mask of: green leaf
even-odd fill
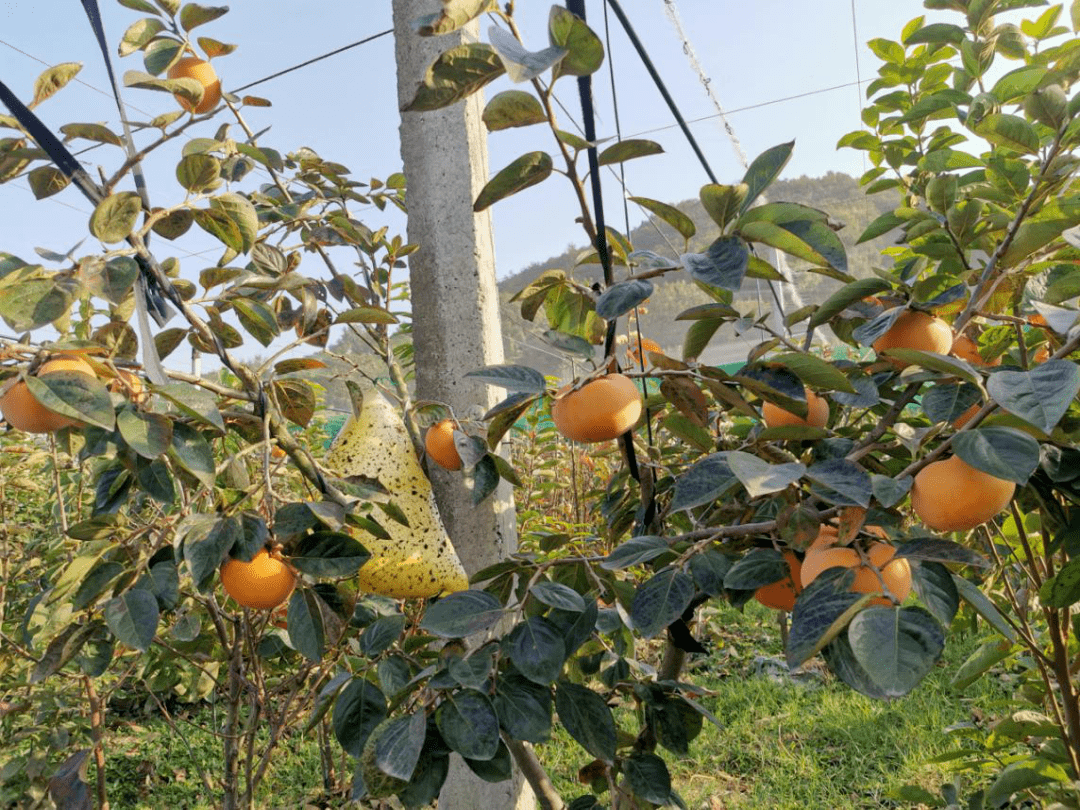
[[[826,664],[836,677],[858,692],[871,698],[883,701],[889,697],[873,680],[855,656],[846,634],[841,634],[835,638],[826,646],[822,650],[822,656]]]
[[[551,45],[567,50],[567,54],[555,67],[553,80],[563,75],[586,76],[595,72],[602,65],[604,58],[604,48],[602,42],[582,19],[559,5],[553,5],[549,17],[549,41]]]
[[[1012,796],[1017,792],[1053,782],[1065,784],[1071,781],[1068,773],[1059,765],[1037,755],[1033,755],[1024,759],[1011,763],[1004,768],[987,791],[986,804],[991,807],[999,807],[1005,805]]]
[[[332,715],[332,726],[339,743],[346,752],[355,757],[360,757],[365,743],[375,727],[387,716],[387,704],[384,696],[377,686],[361,678],[355,678],[342,690],[334,703]]]
[[[546,389],[546,379],[536,370],[526,366],[514,365],[495,365],[467,372],[464,376],[474,378],[491,385],[503,387],[509,391],[536,394],[543,393]]]
[[[654,293],[654,286],[651,281],[642,279],[632,279],[619,282],[606,289],[596,301],[596,314],[607,320],[613,320],[629,311],[649,298]]]
[[[512,673],[501,677],[497,680],[494,702],[501,726],[515,739],[536,743],[546,742],[550,736],[552,713],[552,696],[549,688],[535,683],[518,674]]]
[[[703,207],[716,224],[723,230],[743,209],[750,187],[744,182],[734,185],[707,184],[700,189],[699,196]]]
[[[614,719],[610,709],[602,697],[587,687],[561,680],[557,686],[555,698],[556,711],[564,728],[587,752],[607,763],[613,763],[616,754],[617,737]]]
[[[961,597],[984,619],[1011,643],[1015,643],[1016,639],[1011,627],[993,603],[972,583],[966,579],[953,574],[953,581]]]
[[[842,243],[831,228],[823,222],[806,220],[786,222],[778,224],[767,221],[740,221],[739,232],[747,241],[760,242],[819,266],[830,266],[843,273],[847,273],[847,258]]]
[[[714,241],[704,254],[684,254],[680,256],[680,261],[694,279],[708,285],[728,290],[736,291],[740,288],[748,266],[750,253],[746,242],[738,236],[722,236]]]
[[[211,154],[187,154],[176,166],[176,178],[178,183],[193,194],[197,194],[214,188],[220,183],[221,167],[221,162]]]
[[[1036,214],[1027,218],[1017,230],[1014,240],[1002,256],[998,266],[1004,267],[1013,267],[1036,251],[1060,238],[1065,230],[1080,224],[1080,200],[1073,198],[1065,198],[1047,204]]]
[[[757,198],[778,176],[791,157],[795,142],[791,141],[772,147],[755,158],[748,168],[742,182],[747,186],[747,192],[745,198],[739,208],[739,214],[745,213]]]
[[[412,778],[424,746],[427,724],[426,712],[421,708],[411,715],[390,720],[384,727],[374,742],[374,755],[376,767],[390,777],[407,781]]]
[[[79,653],[85,643],[99,630],[100,624],[91,622],[86,624],[73,623],[69,625],[50,641],[48,646],[33,668],[29,678],[30,684],[36,684],[59,671]]]
[[[940,563],[931,561],[923,561],[912,568],[912,586],[921,603],[943,627],[949,627],[959,609],[960,599],[949,569]]]
[[[957,563],[989,569],[993,567],[987,559],[978,553],[962,545],[947,540],[931,537],[923,537],[907,540],[896,546],[896,557],[918,560],[924,562]]]
[[[907,220],[890,211],[880,215],[867,226],[856,242],[857,245],[872,240],[889,232],[905,223]],[[880,281],[880,279],[868,278],[861,281]]]
[[[857,280],[846,285],[835,292],[818,308],[808,322],[808,326],[812,328],[827,322],[853,303],[862,299],[890,289],[889,284],[881,279],[871,277]]]
[[[551,156],[544,152],[536,151],[521,156],[499,172],[486,184],[479,194],[473,206],[475,212],[483,211],[496,202],[541,182],[549,176],[554,168]]]
[[[48,409],[80,421],[111,431],[116,423],[111,398],[104,383],[88,375],[73,371],[57,371],[38,377],[26,377],[26,385],[32,396]]]
[[[346,533],[329,531],[318,531],[302,537],[290,556],[290,563],[302,572],[318,578],[352,576],[371,558],[371,554],[356,540]]]
[[[953,689],[964,690],[996,665],[1011,655],[1013,646],[1009,641],[1002,639],[993,639],[984,643],[969,656],[956,672],[950,684]]]
[[[621,163],[631,159],[663,153],[663,149],[659,144],[649,140],[627,139],[613,145],[603,150],[598,157],[598,162],[601,166]]]
[[[1044,582],[1039,592],[1040,600],[1045,606],[1057,609],[1067,609],[1080,600],[1080,558],[1073,558],[1067,563],[1051,578]]]
[[[688,361],[698,357],[708,345],[716,331],[728,320],[708,318],[695,321],[687,330],[684,337],[684,343],[681,356]]]
[[[675,207],[652,199],[641,197],[630,197],[629,200],[639,205],[654,214],[677,231],[681,235],[688,240],[696,234],[696,226],[691,218]]]
[[[938,622],[927,612],[921,608],[870,607],[854,617],[848,628],[848,639],[856,659],[885,694],[891,697],[899,697],[907,694],[933,669],[944,648],[944,633]]]
[[[196,27],[212,21],[222,16],[228,12],[228,7],[210,7],[187,1],[180,9],[180,23],[185,31],[190,31]]]
[[[171,37],[160,36],[146,45],[144,49],[143,61],[147,72],[155,76],[159,75],[182,57],[184,50],[184,43]],[[201,91],[201,85],[197,91],[194,80],[184,80],[184,96],[193,103]],[[140,76],[139,72],[129,71],[134,76]],[[163,128],[168,124],[161,124],[154,124]],[[128,76],[126,72],[124,79],[126,85]]]
[[[264,346],[267,346],[281,333],[273,311],[265,304],[254,299],[238,298],[231,301],[240,323],[248,333]]]
[[[905,41],[906,45],[921,44],[940,44],[945,43],[955,45],[962,41],[965,37],[964,29],[959,26],[945,23],[933,23],[920,28],[909,36]]]
[[[667,805],[670,800],[672,787],[671,778],[664,760],[654,754],[636,753],[622,761],[622,770],[632,791],[636,797],[656,805]]]
[[[1028,371],[1004,371],[993,374],[987,382],[987,391],[1002,408],[1037,427],[1045,433],[1050,434],[1068,409],[1070,404],[1080,390],[1080,367],[1069,361],[1061,359],[1048,361]]]
[[[1042,83],[1048,72],[1046,67],[1039,65],[1026,65],[1009,72],[1002,76],[995,84],[991,91],[998,101],[1004,104],[1034,92]]]
[[[172,442],[173,421],[161,414],[140,412],[130,406],[124,406],[115,420],[120,433],[126,443],[141,456],[151,459],[161,456],[168,450]]]
[[[1028,434],[1014,428],[1002,427],[981,427],[976,429],[960,432],[954,437],[953,448],[957,456],[974,468],[1000,479],[1025,485],[1039,463],[1039,443]]]
[[[791,626],[786,655],[786,659],[790,668],[795,668],[822,650],[836,638],[862,604],[863,597],[848,590],[854,575],[845,569],[833,568],[824,572],[809,585],[797,599],[791,615]]]
[[[523,676],[538,684],[547,685],[555,681],[560,675],[567,653],[563,635],[552,623],[542,617],[535,616],[516,625],[503,641],[502,649]]]
[[[170,383],[155,390],[170,401],[183,413],[224,433],[225,429],[224,422],[216,404],[216,398],[208,392],[185,383]]]
[[[290,598],[287,618],[288,634],[293,647],[310,661],[317,662],[321,660],[325,651],[326,633],[323,612],[326,607],[315,591],[307,587],[302,586],[296,588]]]
[[[216,518],[212,515],[198,514],[187,518],[178,533],[184,538],[184,557],[197,588],[205,591],[212,583],[213,578],[242,533],[241,523],[237,517]]]
[[[118,47],[118,53],[120,57],[125,57],[140,50],[158,34],[165,30],[165,24],[158,18],[142,18],[133,23],[125,30]]]
[[[527,126],[545,122],[547,117],[540,103],[533,94],[523,91],[511,90],[499,93],[489,100],[482,114],[482,119],[490,132],[498,131],[510,128]]]
[[[618,546],[600,562],[600,567],[606,570],[619,570],[629,567],[643,564],[671,550],[667,540],[658,536],[634,536]]]
[[[393,314],[382,308],[370,306],[358,306],[343,312],[335,318],[334,324],[348,323],[393,324],[399,323],[399,319]]]
[[[225,212],[215,209],[197,209],[193,211],[194,221],[205,231],[219,240],[228,248],[238,253],[242,252],[244,237],[238,225]]]
[[[530,597],[550,607],[573,612],[583,612],[586,608],[585,600],[579,593],[569,586],[560,583],[547,581],[542,581],[535,584],[529,591]]]
[[[856,394],[857,392],[846,375],[833,365],[816,356],[802,353],[791,352],[768,357],[768,362],[778,364],[790,370],[806,384],[818,388],[841,391]]]
[[[917,164],[917,168],[931,173],[938,174],[968,168],[981,168],[985,165],[980,159],[965,152],[946,148],[940,148],[927,153]]]
[[[41,166],[30,171],[27,175],[27,179],[34,197],[39,200],[49,197],[61,191],[70,184],[70,180],[64,173],[52,166]]]
[[[358,640],[358,647],[361,654],[369,658],[375,658],[388,649],[399,639],[406,626],[406,617],[399,614],[381,616],[368,626]]]
[[[634,596],[630,611],[630,615],[636,629],[644,638],[651,638],[679,618],[694,596],[695,589],[693,581],[689,575],[675,568],[668,568],[655,575],[638,588]]]
[[[464,757],[476,760],[491,760],[498,751],[500,739],[498,717],[490,699],[480,691],[473,689],[463,689],[450,695],[436,710],[435,717],[438,729],[446,743],[450,748]]]
[[[142,201],[137,193],[129,191],[113,193],[97,205],[91,217],[89,226],[92,234],[101,241],[107,244],[117,243],[126,239],[134,229],[142,210]]]
[[[782,491],[798,481],[806,472],[806,467],[801,463],[772,464],[752,454],[739,451],[729,451],[727,460],[731,469],[743,484],[751,498],[755,498]]]
[[[484,591],[468,590],[450,594],[430,605],[419,625],[420,629],[437,637],[449,639],[464,638],[486,630],[492,627],[502,618],[503,612],[502,605],[496,597]]]
[[[821,493],[829,502],[845,505],[854,505],[869,507],[873,491],[869,474],[858,464],[843,458],[825,460],[813,465],[806,472],[807,477],[829,490],[827,493]]]
[[[258,231],[259,223],[255,207],[247,197],[234,193],[224,193],[211,198],[209,202],[211,209],[221,211],[235,223],[240,232],[242,239],[242,246],[239,253],[248,253],[253,248]]]
[[[791,571],[788,563],[780,552],[772,548],[757,548],[751,550],[728,569],[723,580],[723,587],[729,590],[753,590],[779,581],[790,575]]]
[[[1024,154],[1036,154],[1040,146],[1040,139],[1033,126],[1022,117],[1003,113],[993,113],[986,116],[975,125],[974,132],[993,144]]]
[[[426,72],[423,82],[412,101],[403,110],[407,112],[423,112],[447,107],[473,94],[505,72],[504,64],[496,51],[489,45],[482,43],[468,43],[450,49],[439,56]]]
[[[144,72],[132,70],[125,72],[123,79],[125,86],[141,89],[147,89],[171,94],[180,97],[194,105],[201,101],[204,90],[202,84],[195,79],[186,77],[171,79],[161,79]],[[166,54],[171,55],[170,61],[178,56],[180,44],[168,39],[156,39],[147,47],[144,57],[148,65],[156,58],[159,52],[159,43],[170,47]],[[169,63],[162,63],[161,70],[167,67]]]
[[[674,494],[669,509],[671,513],[711,503],[740,483],[727,462],[727,452],[705,456],[694,463],[676,479]]]
[[[152,592],[142,589],[132,589],[107,602],[104,608],[104,614],[107,625],[119,641],[142,652],[147,652],[155,636],[159,617],[159,610],[157,600]]]

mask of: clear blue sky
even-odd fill
[[[858,175],[864,168],[861,152],[834,150],[838,137],[859,126],[860,92],[853,86],[747,110],[743,108],[856,80],[856,51],[851,0],[678,0],[677,9],[715,92],[749,157],[779,142],[796,139],[796,150],[784,176],[820,175],[832,169]],[[250,90],[273,101],[273,107],[247,110],[253,129],[271,128],[261,143],[285,151],[304,145],[351,168],[357,177],[384,177],[400,169],[393,44],[388,36]],[[235,87],[390,27],[390,0],[318,0],[303,4],[263,0],[234,4],[228,15],[194,32],[241,46],[235,53],[214,61],[226,87]],[[0,4],[0,76],[21,98],[30,99],[33,82],[45,63],[83,62],[79,79],[40,107],[38,113],[54,129],[67,122],[102,122],[119,129],[112,99],[94,90],[108,89],[104,68],[80,4],[74,0],[11,0]],[[504,276],[583,240],[565,182],[556,177],[494,207],[499,275]],[[24,179],[0,187],[0,248],[32,261],[35,245],[62,252],[87,234],[88,203],[71,187],[48,201],[35,202]],[[682,45],[664,12],[665,0],[623,0],[623,4],[688,120],[716,113],[683,53]],[[663,144],[667,154],[626,163],[630,193],[673,202],[690,197],[708,180],[676,128],[647,135]],[[624,137],[673,124],[668,112],[612,16],[612,49]],[[864,45],[872,37],[898,38],[903,23],[925,12],[916,0],[854,0],[863,82],[875,75],[877,60]],[[743,172],[718,118],[693,123],[692,127],[721,182],[735,182]],[[494,133],[489,140],[491,169],[496,171],[523,152],[552,146],[545,131],[533,129]],[[175,248],[157,240],[158,252],[176,254],[192,275],[215,261],[221,247],[194,228]],[[167,148],[167,159],[148,166],[153,204],[170,204],[183,196],[170,171],[179,155]],[[529,48],[545,47],[548,2],[517,0],[518,16]],[[168,94],[128,89],[125,96],[138,121],[174,108]],[[600,136],[616,134],[607,67],[595,76]],[[140,15],[109,0],[101,0],[107,33],[112,43]],[[623,228],[620,192],[611,175],[604,175],[609,224]],[[109,170],[120,162],[119,149],[103,146],[85,156],[94,175],[99,162]],[[574,82],[563,79],[558,96],[577,119],[579,110]],[[403,223],[373,209],[364,214],[372,225],[403,229]],[[588,0],[589,23],[603,36],[603,3]],[[142,69],[140,55],[114,60],[118,70]],[[489,95],[511,86],[505,78],[488,88]],[[208,124],[192,134],[212,135],[215,124]],[[537,228],[536,210],[551,212]],[[80,252],[94,250],[88,240]]]

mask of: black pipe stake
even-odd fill
[[[639,56],[699,160],[712,183],[717,184],[718,182],[707,160],[656,69],[643,45],[617,0],[606,0],[620,21],[628,37],[637,51]]]
[[[596,146],[595,113],[592,100],[591,75],[578,76],[578,86],[582,109],[585,138],[590,144],[588,155],[596,232],[596,247],[603,270],[605,288],[614,284],[612,265],[607,243],[598,157]],[[640,477],[631,431],[620,438],[631,477],[639,481]],[[608,322],[604,350],[605,361],[613,356],[616,325],[616,318]],[[586,17],[584,0],[566,0],[567,9],[584,21]]]

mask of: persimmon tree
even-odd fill
[[[606,277],[598,291],[568,268],[542,275],[515,298],[549,343],[593,369],[567,385],[579,389],[623,364],[613,334],[665,274],[691,278],[713,301],[692,309],[681,359],[639,350],[634,379],[657,378],[641,427],[618,438],[622,463],[587,509],[597,530],[478,572],[468,588],[425,602],[360,592],[356,573],[375,559],[359,540],[421,533],[406,490],[350,463],[345,439],[325,457],[316,438],[320,389],[331,375],[366,376],[361,360],[289,356],[346,328],[382,363],[408,445],[420,449],[420,426],[446,417],[438,405],[411,404],[408,313],[399,270],[414,247],[355,217],[355,205],[404,205],[404,178],[359,183],[342,163],[261,143],[244,119],[245,109],[267,102],[224,94],[224,108],[200,117],[176,110],[149,123],[162,134],[139,152],[119,154],[102,184],[79,174],[15,99],[0,148],[0,181],[25,172],[39,198],[75,183],[96,200],[90,230],[102,249],[51,270],[4,253],[0,267],[0,318],[27,337],[4,347],[7,378],[22,378],[44,405],[81,423],[60,433],[36,463],[56,481],[58,516],[35,516],[52,531],[16,538],[21,551],[1,590],[5,694],[67,694],[63,713],[76,733],[67,762],[48,773],[30,755],[13,765],[40,789],[48,777],[58,805],[86,790],[78,768],[93,751],[102,805],[108,735],[101,694],[139,683],[167,716],[169,696],[214,697],[226,708],[221,771],[200,776],[224,807],[252,807],[275,748],[300,724],[323,735],[328,791],[337,788],[331,734],[346,754],[353,798],[396,797],[413,808],[437,797],[454,751],[484,780],[505,780],[516,760],[545,807],[681,805],[663,755],[685,753],[705,722],[718,722],[681,675],[684,658],[709,644],[695,634],[695,608],[711,599],[743,606],[759,588],[781,581],[821,534],[851,548],[866,571],[878,570],[866,550],[885,539],[911,570],[913,596],[852,592],[854,569],[829,568],[796,595],[786,653],[792,668],[820,653],[837,678],[874,699],[902,698],[937,664],[951,624],[978,621],[1000,633],[966,666],[962,682],[1008,657],[1027,669],[1025,693],[1047,716],[1033,725],[1012,718],[1018,735],[1038,730],[1047,744],[1009,764],[979,800],[987,806],[1042,783],[1067,802],[1080,769],[1080,718],[1071,674],[1075,666],[1077,415],[1078,200],[1075,185],[1077,41],[1059,21],[1060,5],[1023,20],[1029,2],[929,0],[927,6],[956,12],[955,24],[912,20],[898,40],[870,43],[883,62],[860,130],[840,142],[868,153],[867,191],[899,195],[899,204],[859,237],[898,233],[872,277],[855,278],[828,214],[793,202],[756,203],[790,158],[793,141],[763,151],[738,183],[704,185],[700,198],[721,235],[699,252],[689,250],[697,226],[668,202],[635,199],[685,240],[670,256],[634,250],[626,236],[597,226],[586,185],[603,166],[656,154],[659,144],[631,140],[601,148],[561,128],[553,93],[603,65],[603,45],[584,20],[554,5],[545,50],[525,51],[511,11],[488,0],[445,0],[443,10],[418,22],[418,35],[437,36],[488,14],[489,40],[450,49],[433,64],[409,109],[447,106],[505,76],[522,86],[492,95],[484,119],[490,131],[529,126],[549,143],[497,172],[475,201],[477,211],[559,174],[571,184],[582,224]],[[124,34],[119,53],[144,60],[127,85],[201,100],[193,80],[159,78],[190,49],[216,61],[234,47],[190,33],[226,12],[192,3],[119,0],[142,15]],[[462,371],[509,392],[478,427],[460,423],[452,438],[477,501],[518,474],[495,449],[520,418],[559,396],[535,369],[499,365]],[[922,526],[907,504],[914,477],[945,454],[1018,487],[1007,511],[974,530],[943,536]],[[748,277],[794,284],[761,256],[778,249],[841,285],[824,303],[786,314],[787,327],[806,326],[801,339],[773,327],[766,313],[741,312],[734,295]],[[827,361],[814,346],[818,329],[868,349],[910,311],[932,313],[977,344],[978,359],[892,345],[867,361]],[[235,609],[216,585],[226,559],[245,561],[274,544],[302,576],[283,614]],[[121,188],[149,152],[176,147],[189,125],[220,114],[217,133],[182,146],[175,173],[184,198],[166,206]],[[578,742],[588,793],[558,796],[537,755],[557,722]],[[720,328],[733,324],[770,333],[734,375],[696,361]],[[169,247],[195,225],[222,242],[222,258],[191,281]],[[216,379],[155,367],[185,342],[221,361]],[[762,425],[764,403],[804,419],[819,396],[830,406],[826,424]],[[81,354],[97,374],[32,375],[45,354]],[[150,399],[107,389],[104,379],[138,367],[143,356]],[[69,123],[64,134],[124,148],[126,138],[100,125]],[[241,357],[251,340],[265,348],[291,330],[296,338],[256,366]],[[76,75],[62,65],[38,80],[37,104]],[[151,336],[139,308],[178,318]],[[353,387],[359,425],[379,394]],[[23,741],[47,745],[41,728]],[[50,325],[59,338],[32,339]]]

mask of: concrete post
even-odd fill
[[[480,415],[505,393],[462,376],[469,370],[503,361],[490,213],[473,214],[472,203],[488,178],[486,132],[481,119],[483,94],[477,94],[463,102],[435,112],[402,113],[401,151],[407,184],[408,239],[420,248],[409,258],[417,398],[445,402],[460,418]],[[475,508],[460,475],[432,465],[432,481],[442,519],[469,575],[515,552],[517,542],[511,488],[504,482],[493,496]],[[400,108],[411,102],[427,68],[444,50],[478,38],[476,22],[457,33],[434,38],[418,37],[411,20],[441,9],[440,0],[393,0]],[[442,810],[494,810],[535,808],[535,798],[520,774],[505,783],[491,784],[478,779],[456,755],[438,804]]]

